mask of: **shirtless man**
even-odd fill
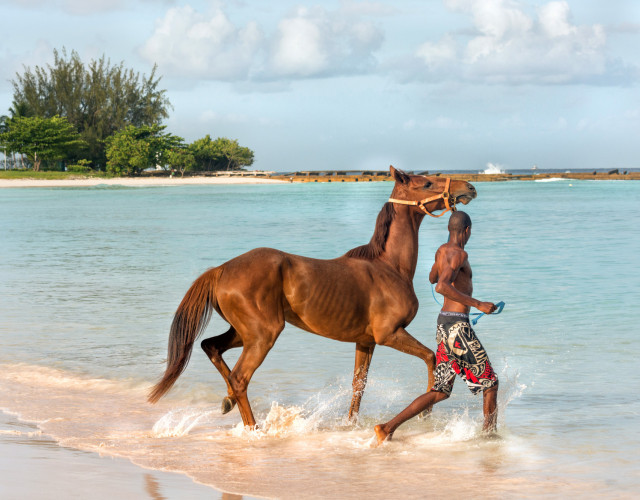
[[[438,319],[436,340],[438,345],[436,356],[435,383],[431,390],[415,399],[410,405],[389,422],[375,426],[378,444],[391,437],[398,426],[425,410],[429,412],[433,405],[448,398],[452,390],[456,373],[465,380],[473,395],[483,390],[484,431],[491,432],[496,430],[498,381],[485,351],[470,325],[469,316],[469,307],[474,307],[487,315],[493,312],[497,309],[493,303],[480,301],[472,297],[472,273],[467,254],[464,248],[471,235],[471,220],[465,212],[457,211],[450,216],[448,228],[450,240],[437,250],[434,264],[429,275],[430,283],[437,283],[435,290],[444,296],[444,303]]]

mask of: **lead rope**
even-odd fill
[[[476,316],[471,320],[472,325],[476,326],[475,325],[481,317],[486,314],[482,312],[477,313],[470,313],[470,316]],[[499,302],[495,304],[497,308],[491,315],[496,315],[501,313],[505,305],[504,301]],[[444,305],[440,303],[436,297],[433,284],[431,284],[432,295],[436,303],[442,307]]]

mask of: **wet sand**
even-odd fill
[[[247,497],[221,492],[193,481],[185,475],[141,468],[126,460],[60,446],[56,441],[41,433],[35,425],[20,421],[13,416],[0,411],[0,498],[18,498],[29,500],[60,498],[90,498],[94,500],[110,500],[114,498],[120,500],[139,499],[166,500],[187,498],[197,500],[239,500]]]

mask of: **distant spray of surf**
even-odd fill
[[[496,164],[489,162],[486,165],[486,169],[482,171],[478,172],[481,174],[502,174],[507,173],[502,169],[502,165]]]

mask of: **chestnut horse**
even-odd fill
[[[466,204],[476,197],[475,187],[464,181],[407,174],[392,167],[390,171],[395,181],[391,197],[378,215],[374,234],[368,244],[358,247],[335,259],[321,260],[294,255],[268,248],[254,249],[204,273],[190,287],[177,310],[170,330],[167,364],[164,376],[151,391],[148,401],[155,403],[169,390],[186,367],[195,341],[203,333],[214,309],[230,326],[228,332],[202,341],[201,347],[226,381],[228,393],[223,402],[223,413],[230,411],[237,403],[244,425],[254,427],[255,421],[247,396],[247,388],[253,374],[263,361],[287,322],[307,331],[332,339],[356,344],[356,351],[350,419],[357,415],[375,345],[384,345],[421,358],[428,366],[428,387],[433,386],[435,354],[404,330],[416,315],[418,303],[413,286],[418,254],[418,231],[424,216],[438,210],[455,210],[455,202]],[[221,356],[224,351],[242,346],[242,353],[231,371]]]

